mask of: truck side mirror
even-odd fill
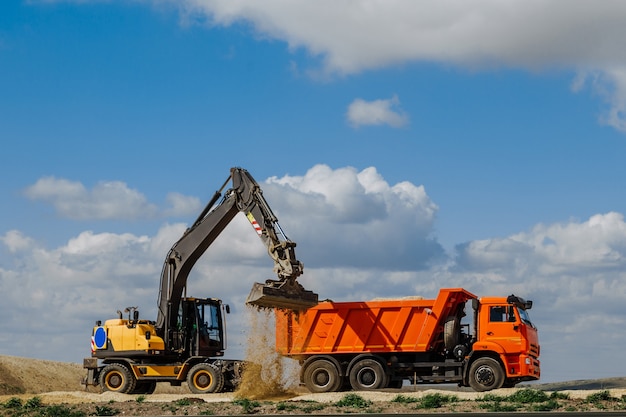
[[[135,310],[133,313],[133,319],[134,321],[138,321],[139,317],[139,311]]]
[[[227,303],[226,305],[224,305],[226,313],[229,314],[230,314],[230,307]]]

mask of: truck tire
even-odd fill
[[[198,363],[191,368],[187,376],[187,383],[189,388],[192,393],[201,394],[221,392],[224,386],[224,377],[220,370],[214,365],[207,363]]]
[[[308,364],[304,370],[303,379],[306,387],[313,393],[335,392],[339,391],[342,386],[342,379],[340,376],[338,368],[332,361],[325,359],[319,359]]]
[[[349,374],[350,384],[353,390],[359,391],[366,390],[375,390],[385,388],[389,382],[384,367],[381,362],[371,358],[358,360],[350,369]]]
[[[474,361],[470,367],[469,380],[469,384],[475,391],[480,392],[501,388],[504,383],[505,375],[500,363],[495,359],[488,357],[483,357]]]
[[[108,391],[120,393],[129,393],[134,390],[136,382],[135,378],[128,368],[121,364],[113,363],[105,366],[100,373],[99,379],[99,383],[103,391]]]
[[[458,344],[460,339],[460,318],[456,316],[450,316],[445,319],[444,325],[444,347],[449,350],[453,350]]]

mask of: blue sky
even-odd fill
[[[0,354],[79,362],[89,353],[89,333],[94,320],[112,317],[119,308],[138,304],[144,317],[155,316],[159,271],[165,253],[227,177],[230,166],[244,166],[261,183],[288,236],[298,243],[298,256],[306,266],[302,282],[323,297],[344,300],[414,294],[434,297],[438,287],[462,286],[479,295],[519,295],[536,300],[532,316],[540,329],[544,381],[625,375],[626,369],[615,365],[625,342],[626,231],[623,183],[626,173],[626,56],[620,41],[625,35],[626,7],[619,2],[515,1],[502,5],[489,2],[381,2],[123,1],[12,0],[0,4],[0,135],[3,145],[0,220],[0,287],[4,295],[0,331]],[[245,220],[238,219],[209,250],[190,283],[198,296],[218,296],[233,306],[230,355],[239,356],[244,350],[243,301],[252,282],[265,280],[272,270],[263,248]]]

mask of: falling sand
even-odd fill
[[[246,366],[242,381],[235,394],[237,398],[258,399],[278,398],[290,395],[298,384],[298,368],[293,361],[282,357],[275,349],[275,341],[274,314],[273,310],[247,307],[249,328],[247,337]]]

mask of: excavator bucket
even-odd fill
[[[306,290],[296,282],[268,280],[265,284],[255,283],[245,303],[258,308],[266,308],[286,310],[302,311],[315,306],[318,304],[318,294],[311,291]]]

